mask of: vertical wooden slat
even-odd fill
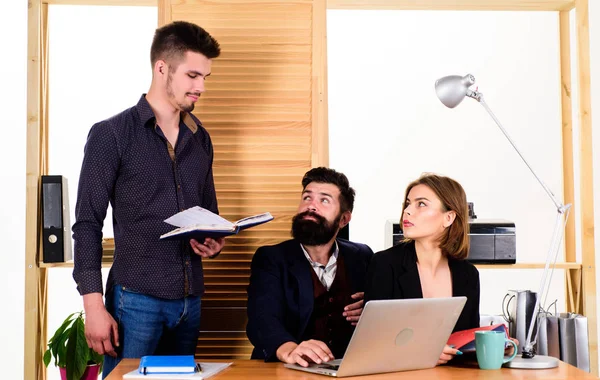
[[[589,29],[589,9],[588,0],[576,0],[576,21],[578,49],[579,102],[580,152],[581,156],[580,169],[581,228],[582,234],[582,268],[584,301],[583,305],[584,313],[588,320],[590,367],[593,374],[598,375],[598,337],[597,330],[595,245],[594,228],[593,161],[591,99]]]
[[[42,150],[40,156],[40,175],[46,175],[49,171],[49,71],[48,46],[49,42],[48,21],[49,6],[46,2],[42,4],[41,27],[41,50],[40,63],[41,73],[40,73],[42,92],[40,110],[40,130]],[[40,300],[38,304],[38,330],[40,335],[39,344],[39,352],[41,359],[46,349],[47,341],[47,294],[48,282],[47,269],[43,268],[39,268],[38,289]],[[39,256],[43,250],[42,231],[38,231],[38,262],[40,262]],[[43,363],[39,363],[39,373],[38,380],[45,380],[47,373]],[[40,207],[38,202],[38,216]]]
[[[574,279],[574,283],[577,289],[574,291],[578,294],[582,294],[582,270],[583,269],[579,268],[573,271],[575,272],[575,273],[573,277]],[[584,311],[581,306],[583,297],[580,296],[575,299],[575,311],[579,314],[584,314]]]
[[[167,0],[158,0],[158,27],[162,26],[166,24],[172,20],[171,15],[171,1]]]
[[[49,130],[48,126],[49,116],[49,75],[48,44],[49,40],[48,29],[48,4],[44,2],[41,6],[41,15],[40,66],[41,90],[40,119],[39,127],[40,129],[40,137],[42,149],[40,155],[40,175],[48,174],[49,170]],[[39,296],[38,309],[39,353],[41,359],[46,349],[47,335],[47,293],[48,281],[47,270],[44,268],[39,268],[38,277],[38,292]],[[38,380],[44,380],[47,376],[46,368],[42,363],[38,363]],[[42,251],[42,231],[38,230],[38,237],[37,262],[42,261],[38,258]],[[38,216],[40,208],[38,200]]]
[[[49,120],[49,75],[48,44],[49,40],[48,29],[48,3],[42,3],[41,26],[41,48],[40,69],[41,85],[40,124],[40,130],[42,149],[40,156],[40,167],[43,174],[47,174],[49,170],[49,146],[48,148],[49,140],[48,122]]]
[[[312,167],[329,166],[328,114],[327,91],[327,48],[326,25],[327,0],[315,0],[313,4],[313,11],[312,38],[313,44],[312,55],[312,89],[313,93],[312,100],[312,121],[313,125],[312,152]]]
[[[37,264],[38,240],[38,202],[39,196],[38,183],[41,167],[40,115],[41,101],[41,44],[42,6],[40,0],[29,0],[28,18],[27,101],[27,129],[26,196],[25,267],[24,354],[24,379],[43,379],[43,365],[40,353],[40,347],[44,339],[40,326],[40,312],[39,305],[44,296],[40,292],[40,279],[45,285],[45,276],[40,276],[40,269]]]
[[[570,211],[570,216],[567,222],[565,233],[565,262],[576,262],[575,216],[574,177],[573,134],[571,84],[571,60],[570,37],[570,26],[569,11],[559,11],[560,62],[561,74],[560,80],[561,92],[561,100],[563,160],[563,180],[564,203],[573,205]],[[574,293],[575,287],[570,286],[573,282],[574,271],[564,271],[567,278],[565,295],[566,299],[567,311],[577,312],[571,309],[575,306],[575,297],[581,296]]]
[[[574,298],[568,296],[573,294],[574,292],[574,288],[571,274],[572,270],[567,270],[566,273],[566,285],[565,294],[567,295],[566,299],[566,303],[567,311],[570,312],[576,312]]]
[[[39,268],[38,287],[39,298],[38,305],[39,310],[38,315],[38,331],[40,332],[39,345],[39,360],[41,360],[46,349],[47,343],[47,313],[48,307],[47,303],[48,295],[48,273],[46,268]],[[37,363],[38,373],[37,380],[46,380],[47,370],[42,361]]]

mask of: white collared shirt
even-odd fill
[[[337,259],[339,251],[339,248],[336,241],[334,241],[335,245],[334,253],[330,257],[327,266],[313,261],[308,253],[302,244],[300,244],[303,252],[305,256],[311,265],[317,276],[323,285],[329,290],[335,278],[337,270]]]

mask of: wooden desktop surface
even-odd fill
[[[552,379],[557,380],[570,379],[597,379],[599,378],[561,361],[558,368],[543,370],[520,370],[503,368],[499,370],[480,370],[476,364],[456,366],[441,366],[430,369],[363,376],[352,377],[352,379],[362,378],[371,380],[390,379],[434,379],[438,380],[461,379],[480,379],[484,380],[515,379],[527,380],[534,379]],[[233,362],[231,366],[211,378],[217,380],[260,380],[272,378],[284,380],[324,380],[330,377],[284,368],[282,363],[265,363],[259,360],[214,360],[221,362]],[[122,380],[122,376],[138,367],[139,359],[124,359],[105,380]],[[213,360],[205,360],[212,363]]]

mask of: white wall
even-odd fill
[[[151,77],[150,48],[158,17],[156,7],[116,6],[78,6],[50,5],[48,29],[49,39],[49,75],[50,81],[49,102],[49,174],[65,175],[69,181],[69,194],[71,214],[71,223],[75,221],[74,214],[79,174],[87,135],[92,125],[136,104],[141,96],[149,87]],[[113,237],[110,209],[103,231],[104,236]],[[86,33],[73,33],[73,30],[86,30]]]
[[[376,251],[384,248],[384,226],[387,219],[399,219],[405,186],[424,172],[436,172],[455,178],[463,185],[479,219],[505,219],[515,222],[517,229],[517,262],[544,262],[549,245],[556,213],[552,203],[481,105],[469,98],[454,110],[444,107],[435,96],[434,81],[444,75],[473,73],[489,105],[535,170],[560,199],[562,199],[562,156],[559,73],[558,18],[551,12],[458,12],[352,11],[328,10],[328,38],[330,165],[346,173],[357,192],[356,207],[350,227],[351,239],[367,243]],[[502,299],[508,289],[538,289],[541,270],[503,270],[481,269],[482,296],[481,313],[500,314]],[[564,310],[564,294],[563,271],[556,271],[547,299],[558,299],[559,310]]]
[[[0,154],[1,169],[0,204],[0,238],[2,249],[0,256],[0,267],[2,271],[0,278],[0,291],[2,295],[3,311],[0,315],[0,368],[2,368],[2,378],[11,379],[23,378],[24,364],[23,354],[24,320],[25,219],[26,127],[27,37],[27,1],[11,1],[0,4],[0,71],[2,75],[2,82],[0,94],[0,109],[4,141]]]
[[[51,5],[49,9],[50,98],[49,126],[50,130],[49,145],[49,174],[59,174],[68,177],[71,215],[71,224],[75,222],[74,214],[79,174],[83,157],[83,150],[89,130],[93,124],[135,105],[143,93],[147,92],[151,79],[150,48],[158,18],[156,7],[67,6]],[[69,314],[83,309],[82,301],[72,277],[72,268],[56,268],[49,271],[48,282],[48,330],[49,338]],[[103,231],[105,237],[113,237],[112,218],[109,208]],[[60,380],[59,371],[51,365],[47,371],[47,380]],[[104,285],[109,269],[103,269]],[[73,30],[86,30],[86,33],[73,33]]]

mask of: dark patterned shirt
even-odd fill
[[[188,241],[160,241],[159,236],[175,228],[163,220],[182,210],[198,205],[217,213],[218,209],[212,173],[213,149],[209,135],[198,119],[188,113],[182,113],[177,143],[173,149],[158,125],[144,94],[136,106],[94,125],[88,134],[79,182],[75,215],[76,221],[73,227],[74,251],[74,276],[80,295],[102,291],[101,261],[102,257],[102,229],[109,201],[112,207],[115,245],[114,260],[107,282],[107,291],[116,283],[139,292],[166,299],[176,299],[189,295],[202,295],[204,290],[202,260],[191,249]]]

